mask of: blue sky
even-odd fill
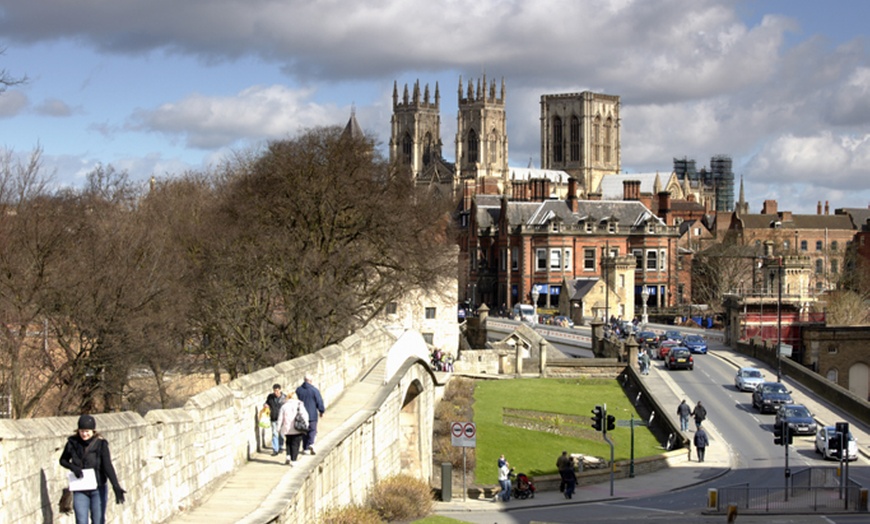
[[[590,90],[622,96],[623,170],[629,172],[672,171],[673,157],[693,157],[702,168],[718,153],[732,156],[736,175],[744,177],[751,210],[759,213],[763,199],[778,199],[781,209],[813,214],[818,200],[830,202],[831,207],[866,207],[870,201],[870,64],[866,28],[870,3],[859,1],[768,0],[764,1],[660,0],[473,0],[428,1],[414,0],[119,0],[0,0],[0,68],[29,80],[0,94],[0,148],[21,156],[42,147],[44,171],[59,184],[78,186],[98,162],[128,171],[135,181],[176,176],[188,170],[206,170],[230,154],[319,125],[344,125],[353,107],[363,128],[388,143],[393,82],[440,85],[444,155],[452,161],[458,79],[506,79],[511,165],[540,165],[539,101],[542,94]]]

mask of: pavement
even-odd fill
[[[508,502],[495,502],[491,499],[477,499],[463,498],[461,493],[455,493],[450,502],[436,501],[435,514],[462,520],[462,513],[476,512],[509,511],[520,508],[543,507],[614,501],[650,496],[705,484],[729,472],[735,459],[731,449],[718,432],[714,423],[708,420],[704,424],[710,443],[703,463],[699,463],[694,453],[691,459],[661,470],[636,476],[632,478],[615,479],[611,490],[610,481],[579,487],[569,501],[559,491],[538,491],[533,499],[512,499]],[[838,421],[850,420],[850,429],[859,444],[859,454],[870,459],[870,429],[863,424],[854,422],[848,414],[836,407],[816,399],[810,391],[787,377],[783,377],[783,381],[792,392],[795,402],[807,406],[820,424],[831,425]],[[661,404],[677,406],[684,395],[661,366],[652,366],[651,375],[641,377]],[[777,371],[728,348],[710,350],[709,355],[724,359],[736,368],[750,366],[764,370],[768,376],[775,377]],[[740,516],[740,522],[749,522],[748,515]],[[759,515],[758,519],[769,519],[770,515],[764,516]],[[694,434],[690,431],[685,435],[691,439]],[[691,420],[690,429],[695,425]]]

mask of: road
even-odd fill
[[[751,406],[751,393],[739,391],[732,385],[736,369],[733,363],[715,355],[716,351],[724,349],[721,343],[710,341],[711,354],[695,356],[695,370],[667,371],[661,361],[654,361],[652,376],[667,383],[677,395],[693,405],[700,399],[707,408],[709,424],[714,425],[720,437],[710,445],[729,446],[735,458],[733,470],[709,483],[643,498],[548,507],[527,508],[507,511],[483,511],[464,514],[458,518],[465,522],[487,524],[563,523],[586,522],[610,523],[641,519],[650,522],[724,522],[724,516],[703,516],[708,489],[749,483],[754,487],[782,487],[785,482],[785,448],[774,444],[772,429],[774,414],[761,415]],[[744,523],[855,523],[868,521],[867,515],[741,515],[737,521]],[[789,467],[792,473],[808,467],[834,467],[836,463],[824,460],[814,452],[814,437],[795,437],[793,446],[789,446]],[[850,464],[850,478],[865,486],[870,486],[870,463],[862,456]],[[807,394],[790,385],[787,377],[783,380],[793,391],[796,403],[812,404]],[[776,372],[768,370],[766,376],[775,381]],[[836,420],[823,420],[829,425]],[[755,366],[765,369],[760,362]]]

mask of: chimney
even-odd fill
[[[817,215],[821,215],[822,213],[822,206],[821,201],[817,201]]]
[[[825,203],[825,215],[829,215],[829,203],[827,200]]]
[[[579,208],[578,204],[577,193],[577,183],[576,178],[570,177],[568,181],[568,185],[567,204],[572,213],[577,213]]]
[[[587,194],[587,199],[591,201],[601,201],[602,199],[602,193],[598,192],[591,192]],[[870,208],[870,206],[867,207]]]
[[[668,222],[667,218],[669,213],[670,203],[670,195],[668,191],[660,191],[658,194],[658,214],[661,219],[667,224]]]
[[[640,194],[640,181],[636,180],[624,180],[623,183],[624,192],[623,199],[626,200],[639,200]]]
[[[765,200],[763,204],[762,212],[761,214],[770,214],[777,215],[777,200]]]

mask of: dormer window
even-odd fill
[[[592,233],[593,229],[593,227],[591,223],[590,222],[586,222],[585,225],[585,232],[588,233]]]
[[[608,222],[608,232],[611,233],[615,233],[616,231],[616,224],[612,222]]]
[[[553,221],[550,225],[550,228],[552,232],[559,232],[559,225],[557,221]]]

